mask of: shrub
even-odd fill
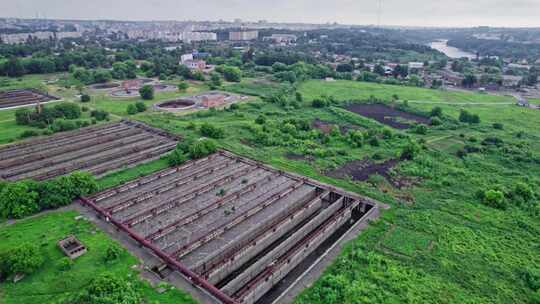
[[[33,273],[37,270],[42,266],[44,262],[44,258],[42,253],[37,245],[29,244],[23,244],[8,251],[6,254],[4,264],[5,262],[5,271],[7,275],[19,274],[20,273],[25,274],[29,274]]]
[[[4,218],[23,218],[39,211],[38,200],[38,193],[34,189],[34,183],[29,181],[23,181],[19,182],[7,183],[0,192],[0,215]]]
[[[74,103],[62,103],[54,106],[53,110],[60,114],[59,117],[63,117],[67,119],[77,119],[81,117],[82,113],[80,106]]]
[[[63,257],[60,261],[58,267],[60,271],[67,271],[72,269],[74,265],[74,264],[73,260],[67,257]]]
[[[430,117],[442,117],[443,112],[441,107],[438,106],[433,108],[432,109],[430,113]]]
[[[208,123],[204,123],[200,128],[200,131],[203,136],[205,136],[216,139],[223,138],[225,134],[223,130]]]
[[[534,268],[533,269],[532,267],[525,270],[522,275],[523,278],[528,287],[534,291],[536,291],[540,290],[540,269]]]
[[[468,123],[472,124],[476,124],[480,123],[480,119],[478,115],[469,113],[467,110],[462,109],[460,112],[459,119],[460,122]]]
[[[312,107],[317,108],[323,108],[328,106],[329,105],[328,101],[321,99],[314,99],[312,102]]]
[[[494,123],[493,126],[493,128],[498,130],[502,130],[504,129],[504,125],[501,123]]]
[[[94,110],[92,111],[91,112],[91,117],[95,118],[95,120],[100,121],[108,120],[109,118],[109,113],[105,111],[101,110]]]
[[[20,134],[19,137],[19,138],[23,139],[36,136],[38,136],[41,134],[37,131],[33,130],[26,130]]]
[[[140,101],[138,102],[136,102],[135,105],[136,108],[138,113],[145,112],[147,109],[147,107],[144,102]]]
[[[184,92],[189,88],[189,84],[186,82],[180,82],[177,87],[180,92]]]
[[[130,115],[134,115],[138,113],[137,107],[133,104],[129,104],[127,107],[127,114]]]
[[[203,139],[196,142],[189,146],[189,154],[191,158],[196,159],[205,157],[216,152],[217,148],[216,144],[212,140],[208,139]]]
[[[434,126],[438,126],[442,124],[442,120],[440,118],[436,117],[432,117],[430,120],[430,125]]]
[[[150,100],[154,99],[154,87],[150,85],[144,85],[139,89],[139,93],[140,93],[142,99],[146,100]]]
[[[497,137],[487,137],[482,141],[482,145],[490,145],[501,146],[504,144],[503,140]]]
[[[422,124],[417,124],[415,127],[414,132],[417,133],[415,134],[426,135],[428,130],[426,125]]]
[[[188,158],[188,157],[185,152],[177,148],[168,156],[168,162],[170,166],[178,166],[186,162]]]
[[[107,262],[111,262],[116,260],[120,258],[122,256],[123,252],[122,248],[115,244],[112,244],[108,246],[105,252],[104,260]]]
[[[402,150],[400,157],[404,160],[413,160],[419,153],[421,149],[419,145],[418,144],[413,142],[409,142]]]
[[[240,109],[240,108],[239,104],[235,103],[234,103],[229,106],[229,110],[234,110],[232,111],[236,110]]]
[[[75,130],[79,127],[77,123],[75,121],[62,119],[56,119],[51,126],[51,130],[55,132],[59,132]]]
[[[255,123],[262,125],[266,123],[266,117],[262,115],[260,115],[255,119]]]
[[[484,193],[483,202],[485,205],[498,209],[506,209],[507,206],[505,200],[504,194],[502,191],[496,190],[489,190]]]
[[[130,304],[139,304],[143,302],[143,299],[139,291],[137,290],[135,285],[111,274],[102,274],[96,278],[83,290],[78,294],[67,299],[63,304],[111,304],[115,303]]]
[[[517,197],[524,202],[528,202],[534,199],[534,193],[531,187],[527,184],[520,182],[515,185],[513,192],[512,191],[513,196]]]
[[[90,95],[86,94],[82,94],[80,98],[80,101],[84,103],[90,102],[91,100],[91,99]]]
[[[379,141],[377,137],[372,137],[368,142],[371,146],[376,147],[380,146],[380,145]]]

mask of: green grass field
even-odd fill
[[[308,81],[299,86],[306,102],[299,109],[283,108],[275,104],[256,102],[241,104],[239,111],[208,111],[182,116],[153,112],[138,114],[135,118],[157,127],[179,134],[188,140],[201,138],[198,127],[205,122],[224,129],[225,137],[217,140],[219,146],[239,154],[259,160],[278,168],[307,176],[372,197],[390,205],[391,209],[383,212],[382,217],[351,242],[319,280],[296,299],[296,304],[369,303],[533,303],[534,293],[527,285],[522,273],[540,267],[540,227],[538,202],[540,183],[540,111],[513,106],[513,98],[473,93],[455,92],[347,81],[326,82]],[[335,125],[379,132],[387,128],[375,121],[344,110],[339,104],[328,108],[317,109],[310,106],[310,101],[323,95],[332,96],[340,101],[365,100],[372,96],[389,101],[395,93],[402,100],[409,100],[410,109],[427,112],[439,105],[446,116],[456,121],[462,107],[480,116],[481,124],[448,123],[429,128],[426,135],[419,135],[409,130],[394,130],[392,139],[380,139],[379,147],[365,143],[360,147],[353,147],[344,136],[334,136],[326,143],[306,138],[282,135],[277,144],[263,145],[256,143],[254,119],[264,114],[271,133],[281,127],[285,118],[310,120],[319,119]],[[424,148],[414,160],[401,162],[392,174],[415,181],[412,187],[401,189],[389,189],[387,183],[367,183],[329,177],[324,173],[350,161],[376,157],[380,161],[398,157],[409,138],[423,143]],[[503,189],[510,194],[518,183],[525,183],[535,190],[535,199],[526,203],[520,203],[508,196],[508,210],[494,209],[483,204],[476,194],[480,191]],[[106,188],[166,167],[164,159],[111,175],[100,180],[100,188]],[[471,153],[460,159],[455,153],[467,145],[482,148],[481,152]],[[110,100],[97,101],[96,106],[108,107],[120,115],[122,108]],[[501,147],[480,145],[483,140],[494,136],[504,142]],[[285,156],[290,153],[299,154],[313,153],[313,158],[292,160]],[[250,83],[248,89],[252,92],[264,93],[265,87]],[[100,267],[89,265],[87,271],[96,273]],[[503,124],[503,130],[492,127],[496,123]],[[53,288],[52,284],[43,283],[44,288]],[[413,198],[406,202],[403,197]]]
[[[139,280],[139,273],[133,266],[139,265],[139,261],[125,250],[117,261],[109,262],[104,262],[104,255],[107,247],[117,242],[112,240],[103,232],[97,229],[94,225],[83,219],[76,220],[78,213],[74,211],[54,212],[27,219],[10,226],[0,226],[0,252],[26,242],[39,245],[45,257],[44,265],[37,273],[28,276],[16,283],[5,282],[0,285],[1,302],[6,304],[43,303],[55,303],[69,295],[80,291],[97,275],[104,273],[112,273],[126,279]],[[64,255],[57,246],[56,241],[73,234],[87,246],[88,252],[84,255],[76,259],[72,269],[64,271],[60,270],[59,264]],[[163,293],[159,293],[147,283],[142,283],[142,292],[147,303],[196,303],[186,293],[170,287]]]

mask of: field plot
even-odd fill
[[[69,173],[76,170],[82,170],[87,171],[97,176],[101,176],[106,173],[159,158],[163,154],[173,149],[178,138],[163,131],[149,127],[141,123],[129,121],[108,124],[62,133],[48,137],[34,139],[0,148],[0,178],[13,181],[24,179],[44,180]]]
[[[304,262],[326,240],[331,239],[339,229],[378,216],[379,206],[375,201],[333,188],[305,178],[282,172],[225,151],[221,151],[206,158],[189,162],[179,167],[171,168],[80,200],[159,257],[171,268],[179,271],[194,283],[207,291],[222,303],[254,303],[298,267],[307,267]]]
[[[353,104],[346,107],[346,109],[350,111],[365,117],[371,118],[381,123],[392,127],[398,129],[406,129],[412,126],[410,123],[401,121],[402,120],[410,121],[419,123],[428,124],[430,120],[421,116],[410,113],[404,112],[382,104]]]
[[[48,94],[42,93],[36,90],[28,89],[20,89],[18,90],[12,90],[8,91],[0,92],[0,109],[17,107],[33,105],[39,102],[42,103],[60,99]]]

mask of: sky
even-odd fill
[[[379,0],[188,0],[31,0],[0,0],[0,17],[33,18],[37,16],[56,19],[102,19],[125,20],[230,20],[237,18],[250,21],[265,20],[279,22],[292,22],[315,23],[337,22],[343,24],[356,24],[361,25],[378,24]],[[467,27],[480,26],[529,27],[540,27],[540,0],[380,0],[380,25]]]

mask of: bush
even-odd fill
[[[91,117],[95,118],[95,120],[100,121],[108,120],[109,118],[109,113],[105,111],[101,110],[94,110],[92,111],[91,112]]]
[[[102,274],[96,278],[82,291],[78,294],[67,299],[63,304],[113,304],[117,303],[128,304],[139,304],[143,302],[143,299],[139,291],[137,290],[135,285],[111,274]]]
[[[133,104],[129,104],[127,107],[127,114],[130,115],[134,115],[138,113],[137,107]]]
[[[203,139],[196,142],[189,146],[189,154],[191,158],[196,159],[202,158],[214,153],[217,151],[217,147],[213,140],[207,139]]]
[[[180,82],[177,87],[180,92],[184,92],[189,88],[189,84],[186,82]]]
[[[380,145],[379,141],[377,137],[372,137],[368,142],[370,146],[376,147],[380,146]]]
[[[7,183],[0,192],[0,216],[4,218],[22,218],[33,214],[39,211],[38,198],[38,193],[34,189],[34,182],[26,181],[19,182]]]
[[[33,130],[26,130],[20,134],[19,137],[21,139],[23,139],[31,137],[39,136],[41,134],[37,131]]]
[[[329,105],[328,101],[321,99],[314,99],[312,102],[312,107],[317,108],[323,108],[329,106]]]
[[[78,125],[75,121],[62,119],[56,119],[51,126],[51,130],[54,132],[58,132],[69,131],[73,130],[78,129]]]
[[[91,99],[90,95],[86,94],[82,94],[80,98],[80,101],[84,103],[90,102],[91,100]]]
[[[469,113],[467,110],[462,109],[460,112],[459,119],[460,122],[468,123],[472,124],[476,124],[480,123],[480,119],[478,115]]]
[[[414,131],[416,134],[425,135],[427,134],[428,129],[426,125],[422,124],[417,124],[415,127]]]
[[[208,123],[204,123],[200,128],[200,131],[203,136],[205,136],[216,139],[223,138],[225,134],[223,130]]]
[[[140,101],[138,102],[136,102],[135,105],[136,108],[138,113],[145,112],[147,109],[147,107],[144,102]]]
[[[168,157],[168,162],[170,166],[178,166],[184,163],[188,160],[188,157],[185,152],[180,149],[176,148]]]
[[[512,193],[514,197],[519,198],[521,201],[526,203],[534,199],[534,192],[531,187],[527,184],[520,182],[515,185],[515,186]]]
[[[540,269],[534,268],[529,268],[524,271],[523,272],[522,276],[526,284],[531,290],[535,291],[539,291],[540,289]]]
[[[139,89],[139,93],[140,93],[142,99],[146,100],[150,100],[154,99],[154,87],[150,85],[144,85]]]
[[[60,271],[67,271],[72,269],[74,265],[74,264],[73,260],[67,257],[65,257],[60,260],[59,265],[58,267]]]
[[[430,113],[430,117],[442,117],[443,112],[441,107],[438,106],[433,108],[432,109]]]
[[[504,129],[504,125],[501,123],[494,123],[493,126],[493,128],[498,130],[502,130]]]
[[[482,141],[482,145],[490,145],[501,146],[504,144],[503,140],[497,137],[487,137]]]
[[[489,190],[484,193],[483,202],[486,205],[493,208],[500,209],[506,209],[507,206],[505,200],[504,194],[502,191],[496,190]]]
[[[77,119],[81,117],[82,113],[80,106],[74,103],[63,103],[55,105],[53,109],[60,114],[59,117],[62,117],[68,119]]]
[[[402,160],[413,160],[419,153],[421,149],[419,145],[418,144],[413,142],[409,142],[409,144],[408,144],[403,148],[400,156]]]
[[[107,262],[111,262],[116,260],[120,258],[122,256],[123,252],[122,248],[115,244],[112,244],[108,246],[105,252],[104,260]]]
[[[42,266],[44,262],[44,258],[42,253],[37,245],[29,244],[23,244],[8,251],[4,258],[3,265],[4,271],[7,276],[17,274],[32,274]]]
[[[438,126],[442,125],[442,120],[440,118],[436,117],[432,117],[430,120],[430,125],[434,126]]]

